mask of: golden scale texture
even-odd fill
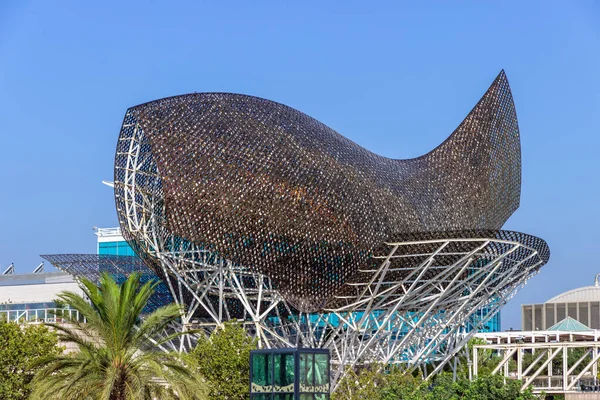
[[[515,108],[506,76],[502,71],[478,103],[446,141],[429,153],[417,158],[404,160],[389,159],[370,152],[304,113],[275,102],[246,95],[222,93],[197,93],[162,99],[130,108],[126,114],[120,135],[115,162],[115,191],[120,223],[125,237],[151,268],[158,270],[160,263],[146,250],[140,232],[131,229],[122,197],[126,186],[124,170],[135,168],[135,195],[151,199],[160,230],[211,251],[219,256],[268,276],[289,304],[301,311],[311,312],[330,307],[337,302],[336,296],[348,289],[344,284],[362,279],[360,270],[373,265],[375,249],[387,242],[439,235],[435,232],[484,231],[493,237],[519,205],[521,177],[520,139]],[[134,140],[139,147],[138,166],[129,166],[127,154]],[[546,244],[538,238],[543,253]]]

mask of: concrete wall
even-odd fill
[[[69,283],[43,284],[11,286],[0,286],[0,303],[28,303],[49,302],[57,298],[57,295],[62,291],[66,290],[78,293],[82,293],[77,283],[73,282]]]

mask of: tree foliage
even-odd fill
[[[435,379],[431,388],[422,399],[456,400],[460,399],[471,400],[529,400],[538,399],[539,397],[533,394],[530,388],[521,392],[522,381],[507,379],[499,375],[480,375],[474,380],[462,379],[452,382],[452,375],[446,373],[439,376]]]
[[[247,399],[249,395],[249,373],[250,351],[257,348],[257,341],[249,337],[241,325],[234,323],[226,323],[221,328],[217,329],[208,337],[204,336],[198,342],[190,356],[196,366],[198,372],[209,380],[210,392],[210,399],[221,400],[230,400]]]
[[[11,400],[17,400],[26,399],[30,392],[30,383],[34,375],[39,368],[34,365],[34,361],[42,357],[61,354],[62,350],[57,344],[57,335],[46,327],[42,325],[33,325],[21,326],[13,322],[0,321],[0,399]]]
[[[446,372],[435,377],[432,382],[422,380],[420,376],[408,375],[397,369],[385,370],[379,366],[371,366],[360,370],[359,372],[349,371],[342,380],[332,398],[334,400],[530,400],[539,399],[530,389],[520,392],[521,382],[509,379],[505,381],[502,376],[494,375],[483,375],[472,381],[462,378],[453,383],[453,375]]]
[[[133,274],[120,286],[107,274],[102,274],[99,286],[88,280],[82,279],[84,293],[89,300],[73,292],[62,292],[58,298],[78,311],[87,321],[69,320],[70,325],[53,325],[64,342],[77,344],[79,351],[69,355],[52,355],[42,359],[37,363],[42,367],[33,380],[33,399],[121,400],[148,399],[206,399],[206,384],[185,366],[178,354],[168,354],[148,345],[151,338],[160,343],[159,333],[180,316],[180,308],[174,304],[164,306],[141,318],[141,314],[156,287],[156,281],[141,285],[139,274]]]
[[[382,365],[372,364],[357,371],[350,368],[344,376],[337,389],[332,396],[332,400],[380,400],[411,399],[420,397],[410,397],[421,389],[425,384],[421,378],[406,374],[396,368],[392,368],[384,369]]]

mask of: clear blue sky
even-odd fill
[[[287,104],[314,117],[372,151],[393,158],[408,158],[423,154],[443,141],[474,105],[501,69],[505,68],[514,94],[522,138],[523,176],[521,206],[504,227],[537,235],[547,240],[552,250],[551,262],[508,304],[503,313],[503,328],[520,327],[520,303],[543,302],[565,290],[593,283],[594,274],[600,271],[599,153],[600,141],[600,5],[595,1],[415,2],[203,1],[183,2],[151,1],[130,2],[36,1],[0,1],[0,265],[15,263],[20,274],[31,270],[40,262],[39,253],[95,253],[93,226],[106,227],[117,226],[112,192],[100,180],[112,180],[114,149],[124,113],[129,106],[167,96],[197,91],[226,91],[256,95]]]

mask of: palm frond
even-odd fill
[[[51,356],[37,361],[42,368],[34,378],[32,399],[68,399],[89,400],[118,398],[133,399],[168,399],[192,400],[207,399],[207,384],[186,366],[180,355],[154,350],[148,345],[150,339],[160,343],[164,341],[160,336],[167,327],[181,315],[181,308],[174,304],[159,308],[143,318],[142,313],[158,284],[155,280],[140,284],[140,275],[135,273],[119,286],[109,274],[103,273],[98,286],[86,279],[82,279],[82,289],[89,301],[74,292],[63,292],[57,297],[79,313],[86,320],[68,319],[69,325],[50,324],[58,333],[61,340],[76,345],[79,350],[76,354]],[[167,337],[172,338],[182,334],[178,333]]]

